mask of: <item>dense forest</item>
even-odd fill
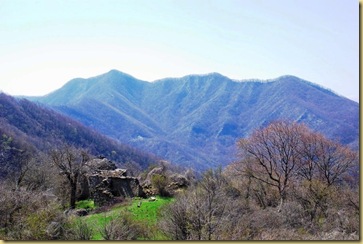
[[[238,160],[224,168],[214,168],[197,175],[192,172],[163,161],[152,165],[139,171],[138,178],[147,193],[146,198],[157,196],[163,204],[155,210],[146,210],[156,212],[154,220],[138,219],[134,211],[141,211],[152,203],[141,198],[130,199],[126,197],[105,205],[87,208],[83,216],[68,214],[72,209],[77,210],[81,199],[72,189],[72,185],[76,187],[86,161],[95,157],[88,152],[74,146],[51,148],[47,153],[37,154],[31,148],[23,149],[20,154],[7,150],[13,142],[8,135],[3,134],[1,156],[18,162],[18,167],[4,177],[0,186],[0,238],[7,240],[83,240],[96,239],[95,231],[99,234],[98,239],[111,240],[315,240],[358,240],[360,235],[359,226],[359,160],[358,153],[311,130],[303,124],[284,121],[276,121],[263,128],[256,129],[250,136],[239,140],[237,147],[239,148]],[[118,213],[113,217],[106,217],[91,227],[92,217],[108,214],[110,210]],[[184,179],[183,187],[175,188],[176,179]],[[131,210],[131,201],[138,206]],[[129,206],[127,211],[123,206]]]

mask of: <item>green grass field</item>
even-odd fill
[[[130,213],[134,220],[142,222],[151,228],[155,228],[156,225],[159,218],[159,211],[161,207],[173,201],[173,198],[167,197],[161,197],[157,196],[155,201],[149,201],[149,199],[145,199],[137,198],[131,200],[125,203],[121,204],[115,206],[110,210],[106,212],[91,214],[82,218],[92,227],[94,235],[92,236],[92,240],[102,240],[102,236],[99,232],[99,228],[118,216],[125,210]],[[80,203],[80,206],[87,206],[92,209],[93,205],[93,202],[86,202]],[[156,232],[154,235],[156,239],[163,239],[162,233]],[[139,202],[141,202],[141,206],[138,207]]]
[[[144,221],[149,224],[152,225],[156,224],[156,223],[158,219],[158,211],[160,208],[162,206],[169,203],[174,199],[171,198],[159,197],[158,196],[156,201],[150,201],[147,199],[138,200],[134,200],[131,205],[125,208],[130,211],[133,215],[135,220],[140,220]],[[141,200],[141,206],[139,207],[138,208],[138,204]]]

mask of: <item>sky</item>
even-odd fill
[[[44,95],[59,88],[71,79],[80,77],[85,78],[96,76],[107,72],[113,68],[142,80],[151,81],[168,77],[180,77],[191,74],[202,74],[217,72],[235,80],[254,79],[273,79],[283,75],[293,75],[318,84],[352,100],[359,101],[359,2],[354,0],[174,0],[35,0],[0,0],[0,90],[11,95]]]

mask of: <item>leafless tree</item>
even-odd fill
[[[190,203],[186,194],[182,193],[177,196],[175,201],[173,204],[165,206],[162,212],[162,220],[160,223],[160,229],[166,234],[173,240],[187,240],[190,234],[189,229],[187,211],[188,206]]]
[[[295,174],[301,164],[300,162],[301,158],[297,149],[299,146],[301,139],[301,135],[308,129],[302,125],[295,123],[289,123],[285,121],[278,121],[271,124],[265,128],[254,131],[252,135],[246,139],[241,139],[238,144],[241,151],[242,160],[240,161],[244,164],[243,171],[246,176],[251,177],[264,183],[274,187],[279,191],[281,206],[286,197],[286,191],[290,183],[291,179]]]
[[[197,185],[189,188],[188,192],[177,197],[175,202],[164,209],[163,214],[162,228],[171,239],[176,240],[217,240],[221,238],[225,223],[235,220],[231,219],[230,220],[231,212],[236,210],[233,203],[234,199],[228,195],[228,182],[222,174],[221,168],[216,170],[210,170],[203,174],[203,177]]]
[[[82,173],[82,168],[86,162],[89,158],[88,154],[85,151],[68,146],[64,146],[62,149],[54,150],[50,153],[50,157],[53,164],[60,170],[60,174],[64,175],[69,183],[70,191],[70,208],[75,208],[77,188],[79,179]]]
[[[280,198],[280,210],[287,195],[288,189],[306,187],[303,191],[306,199],[314,200],[316,206],[321,205],[329,193],[328,188],[343,181],[344,176],[354,165],[358,166],[357,153],[351,150],[347,147],[326,138],[322,135],[312,131],[304,125],[292,122],[281,121],[277,121],[262,129],[255,130],[251,136],[245,139],[240,140],[238,145],[241,150],[241,161],[235,164],[235,169],[244,175],[247,179],[254,179],[278,190]]]
[[[358,164],[358,154],[347,147],[340,144],[334,141],[329,140],[320,134],[314,133],[309,133],[302,138],[301,142],[300,152],[302,160],[301,163],[301,167],[298,174],[310,182],[313,179],[318,179],[324,182],[328,187],[336,183],[341,180],[341,178],[349,169]]]
[[[329,140],[322,135],[317,133],[309,133],[304,135],[301,141],[300,151],[301,159],[301,165],[300,169],[297,173],[302,180],[299,181],[301,186],[299,187],[295,197],[304,205],[312,220],[314,219],[319,209],[324,213],[328,210],[328,200],[333,192],[337,191],[336,187],[343,184],[344,178],[351,168],[358,165],[358,154],[347,147],[340,144],[334,141]]]

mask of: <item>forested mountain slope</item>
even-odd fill
[[[156,161],[156,157],[151,156],[127,145],[124,145],[97,132],[61,114],[24,99],[17,99],[0,92],[0,95],[0,158],[0,166],[2,175],[6,174],[5,169],[11,170],[16,169],[16,165],[20,155],[24,152],[30,153],[47,152],[64,144],[68,144],[78,148],[86,149],[92,154],[96,156],[101,155],[120,163],[128,163],[133,162],[145,168],[151,163]]]
[[[53,108],[104,134],[177,163],[202,169],[218,165],[224,165],[236,159],[235,143],[238,138],[245,137],[254,129],[266,125],[275,120],[290,120],[304,123],[312,129],[340,142],[358,149],[359,117],[359,104],[321,87],[293,76],[283,76],[269,81],[254,80],[236,81],[217,73],[202,75],[190,75],[179,78],[168,78],[151,82],[142,81],[116,70],[112,70],[108,73],[87,79],[75,78],[58,90],[46,96],[30,98]]]

